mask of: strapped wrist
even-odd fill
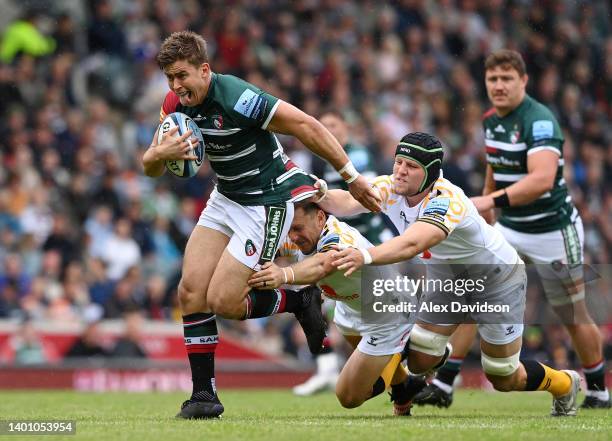
[[[338,171],[338,172],[346,183],[349,184],[356,180],[360,175],[350,160]]]
[[[359,248],[359,250],[363,256],[365,265],[368,265],[372,263],[373,259],[371,255],[367,249],[363,248]]]
[[[508,195],[505,189],[504,189],[502,194],[495,197],[493,197],[494,205],[497,209],[498,208],[510,207],[510,203]]]

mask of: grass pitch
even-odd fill
[[[612,440],[612,412],[603,410],[582,411],[576,418],[553,418],[549,416],[550,400],[546,393],[508,394],[478,391],[458,391],[452,408],[442,410],[429,407],[415,407],[410,418],[393,418],[391,405],[386,394],[369,401],[359,408],[351,410],[341,408],[333,394],[328,393],[306,398],[296,397],[286,390],[243,390],[238,391],[222,391],[220,396],[226,409],[222,419],[213,421],[186,421],[173,418],[185,396],[181,394],[148,393],[144,394],[110,393],[101,394],[69,392],[32,392],[28,391],[0,392],[0,419],[71,419],[77,422],[77,436],[51,436],[44,439],[89,440],[226,440],[270,441],[275,440],[307,441],[330,440],[433,440],[437,441],[466,440],[584,440]],[[39,436],[0,436],[0,439],[40,439]]]

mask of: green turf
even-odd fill
[[[101,394],[66,392],[0,392],[0,419],[73,419],[77,421],[77,436],[47,436],[43,439],[124,440],[246,440],[335,441],[344,439],[373,441],[384,440],[420,441],[489,440],[608,440],[612,439],[612,411],[582,411],[576,418],[553,418],[549,416],[550,401],[546,393],[512,394],[491,393],[478,391],[458,391],[453,408],[441,410],[428,407],[414,407],[412,418],[391,417],[392,408],[386,395],[370,401],[358,409],[347,410],[340,407],[333,394],[328,393],[308,398],[298,398],[283,390],[245,390],[241,391],[223,391],[220,396],[227,410],[220,421],[185,421],[172,418],[184,396],[180,394],[142,394],[108,393]],[[18,439],[40,439],[29,435]],[[0,439],[17,439],[1,435]]]

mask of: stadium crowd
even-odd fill
[[[609,264],[612,255],[612,41],[607,1],[399,0],[394,2],[330,0],[279,1],[113,0],[44,2],[15,2],[0,23],[0,205],[0,319],[78,320],[95,310],[104,318],[119,318],[135,309],[154,320],[181,320],[175,298],[183,248],[214,184],[208,166],[203,166],[198,176],[186,181],[169,176],[154,180],[144,176],[140,160],[157,126],[160,105],[169,87],[154,59],[162,39],[175,30],[192,29],[208,39],[212,70],[239,76],[317,117],[326,108],[341,110],[351,127],[351,139],[370,148],[379,171],[390,170],[397,141],[408,131],[434,132],[447,147],[445,173],[471,195],[481,192],[485,167],[484,135],[480,117],[488,107],[483,78],[483,60],[490,51],[504,47],[519,50],[526,60],[529,75],[528,94],[550,107],[560,120],[565,136],[565,178],[585,224],[585,263]],[[268,347],[307,357],[306,347],[290,317],[222,323],[254,341],[265,337]],[[544,331],[531,327],[526,334],[526,349],[546,353],[542,359],[568,364],[569,339],[554,326]],[[309,171],[311,155],[291,137],[280,140],[296,163]],[[607,359],[612,357],[612,326],[607,327]]]

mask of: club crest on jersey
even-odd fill
[[[248,239],[246,242],[245,247],[245,254],[250,257],[256,253],[256,248],[252,240]]]
[[[520,136],[520,132],[517,130],[515,130],[510,133],[510,140],[512,144],[516,144]]]
[[[216,115],[212,117],[214,127],[219,130],[223,128],[223,117],[220,115]]]
[[[494,137],[493,133],[488,127],[485,132],[485,138],[488,139],[493,139]]]

